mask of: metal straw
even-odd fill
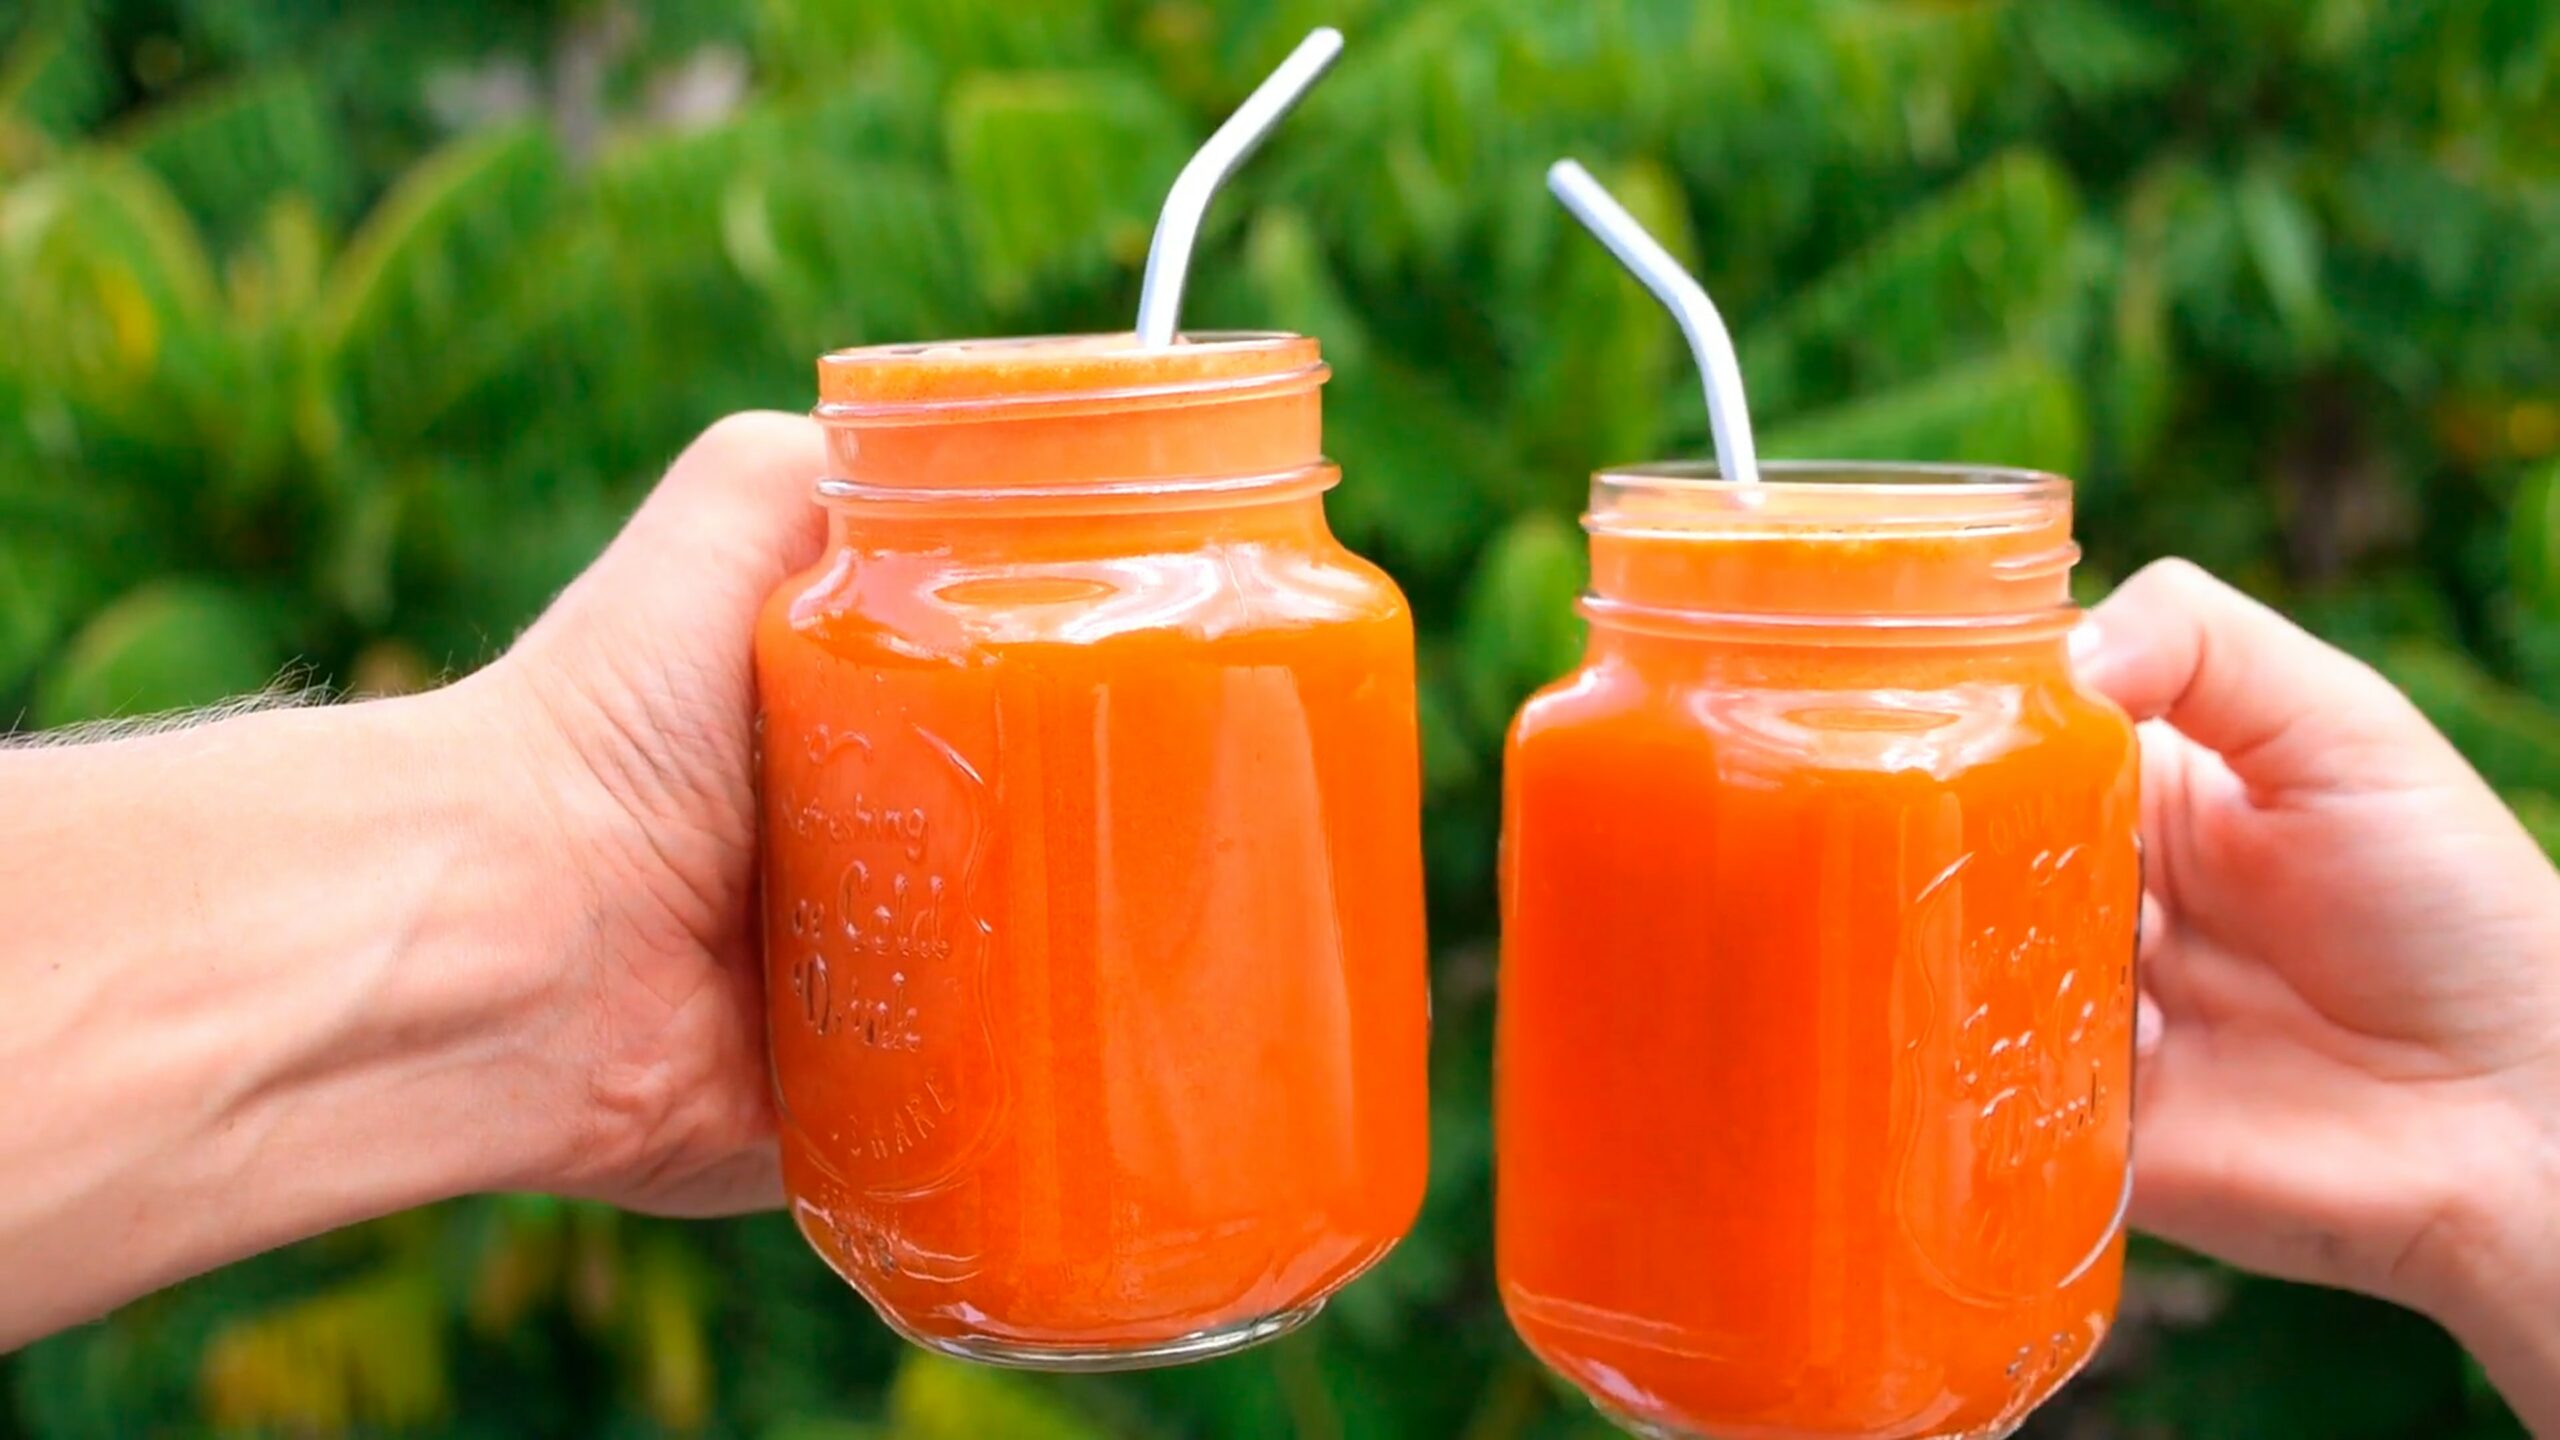
[[[1714,445],[1722,476],[1741,483],[1757,483],[1759,474],[1740,368],[1733,344],[1714,304],[1702,286],[1577,162],[1567,159],[1556,161],[1547,172],[1549,189],[1675,316],[1702,373]]]
[[[1217,191],[1337,59],[1345,43],[1339,30],[1322,26],[1311,33],[1211,136],[1180,172],[1162,208],[1146,262],[1136,330],[1143,346],[1164,347],[1175,341],[1186,274],[1204,216]]]

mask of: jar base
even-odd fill
[[[1709,1434],[1662,1426],[1630,1416],[1604,1405],[1594,1404],[1594,1408],[1611,1424],[1642,1440],[1718,1440]],[[2023,1417],[1988,1427],[1960,1432],[1946,1432],[1917,1440],[2006,1440],[2017,1433],[2025,1423]]]
[[[1134,1345],[1056,1345],[991,1337],[945,1336],[921,1334],[881,1311],[884,1322],[909,1343],[947,1357],[1008,1368],[1061,1373],[1099,1373],[1160,1368],[1224,1357],[1293,1332],[1311,1321],[1325,1306],[1321,1298],[1300,1307],[1275,1312],[1234,1325],[1194,1332],[1167,1340]]]

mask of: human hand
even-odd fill
[[[2560,874],[2477,774],[2387,680],[2191,565],[2173,560],[2145,568],[2095,611],[2074,644],[2083,676],[2144,724],[2143,827],[2148,862],[2134,1220],[2143,1227],[2249,1269],[2366,1291],[2430,1312],[2462,1334],[2521,1408],[2560,1405]]]
[[[462,685],[500,731],[520,738],[512,803],[538,806],[559,860],[560,900],[587,918],[573,943],[554,957],[535,1026],[586,1082],[561,1171],[543,1187],[666,1213],[714,1213],[778,1204],[757,933],[752,634],[761,604],[786,575],[815,558],[824,525],[810,488],[825,466],[820,428],[803,416],[751,412],[720,421],[685,451],[617,539],[503,658]]]

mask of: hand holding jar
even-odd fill
[[[2152,725],[2143,726],[2145,825],[2154,908],[2146,925],[2144,1047],[2138,1090],[2136,1224],[2245,1268],[2373,1293],[2430,1313],[2462,1338],[2536,1434],[2560,1433],[2560,874],[2461,756],[2380,676],[2189,564],[2167,561],[2135,575],[2074,636],[2082,678]]]

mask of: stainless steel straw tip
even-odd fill
[[[1152,240],[1142,286],[1137,328],[1141,343],[1156,348],[1174,343],[1188,266],[1206,210],[1220,187],[1341,55],[1345,42],[1340,30],[1327,26],[1314,29],[1211,136],[1183,169],[1168,194]]]
[[[1758,481],[1758,466],[1738,359],[1722,318],[1704,288],[1577,161],[1567,158],[1555,161],[1546,172],[1550,191],[1672,314],[1687,339],[1701,374],[1720,471],[1729,479],[1745,483]]]

